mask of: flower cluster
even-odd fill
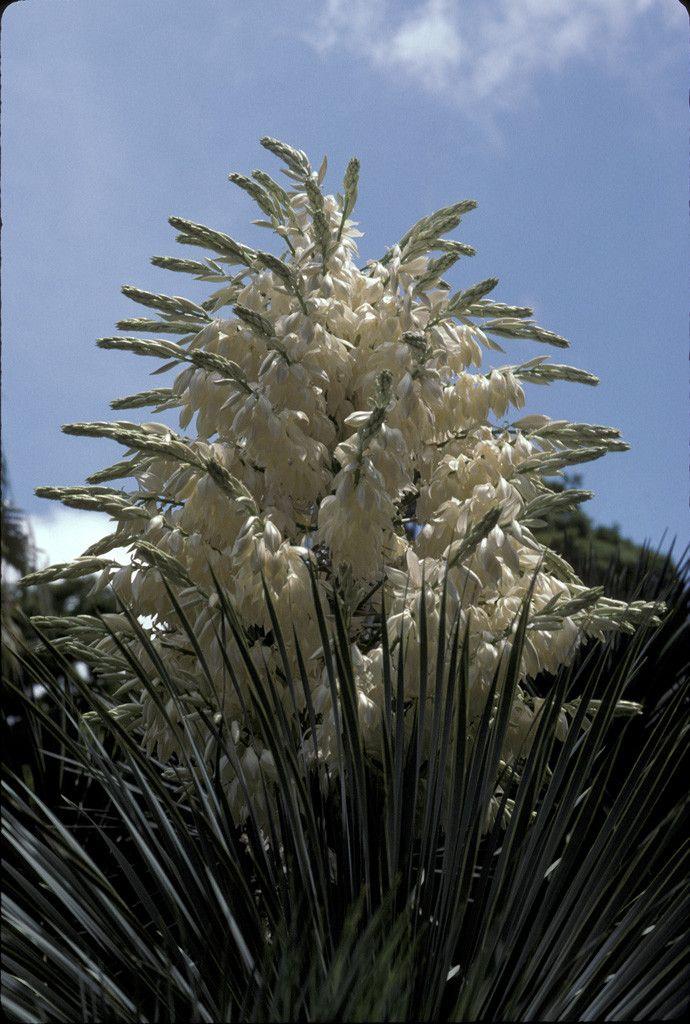
[[[461,201],[419,221],[379,259],[358,267],[354,211],[360,166],[351,160],[339,195],[322,194],[325,166],[316,174],[304,153],[268,137],[261,144],[284,162],[289,188],[260,171],[230,177],[256,201],[284,249],[280,257],[247,246],[220,232],[180,218],[170,218],[181,243],[213,253],[203,261],[156,256],[153,264],[215,284],[213,295],[202,303],[127,287],[124,294],[159,315],[120,322],[127,335],[101,339],[99,345],[157,358],[179,370],[173,384],[114,401],[115,409],[179,410],[180,429],[194,426],[191,438],[160,422],[71,424],[67,433],[113,438],[127,448],[125,460],[91,476],[89,486],[38,491],[71,505],[108,511],[117,528],[72,565],[51,568],[51,578],[97,572],[96,588],[109,586],[139,617],[147,616],[148,643],[179,690],[177,709],[160,707],[132,676],[121,645],[151,654],[121,616],[117,642],[107,630],[81,643],[77,627],[68,642],[128,696],[119,713],[160,759],[170,758],[179,742],[168,721],[183,708],[209,758],[214,756],[214,736],[205,723],[222,715],[234,740],[243,778],[260,794],[275,768],[261,744],[241,682],[247,669],[219,625],[219,585],[228,596],[258,669],[282,678],[286,712],[300,722],[308,755],[337,762],[337,730],[314,599],[331,618],[335,590],[344,602],[360,720],[366,744],[376,748],[384,699],[382,628],[391,651],[404,661],[405,698],[411,708],[420,695],[421,620],[433,665],[436,639],[459,623],[470,645],[470,729],[481,714],[494,676],[511,647],[520,611],[530,591],[530,616],[521,669],[522,681],[568,663],[584,636],[631,628],[653,612],[646,604],[623,605],[586,588],[566,563],[536,539],[533,530],[551,510],[587,497],[583,491],[556,491],[545,481],[565,467],[625,446],[614,429],[529,416],[510,419],[524,404],[523,384],[567,380],[596,384],[593,376],[540,355],[524,363],[482,370],[484,351],[503,352],[498,339],[526,339],[563,349],[568,342],[534,323],[531,310],[492,300],[495,278],[454,293],[444,276],[474,249],[445,237],[476,204]],[[517,758],[531,740],[540,703],[518,689],[504,758]],[[289,658],[296,678],[307,674],[317,736],[304,726],[306,693],[295,695],[281,675],[281,659]],[[236,763],[221,762],[236,812],[242,815],[245,801]],[[203,659],[191,648],[178,609],[192,625]],[[125,566],[103,557],[123,545],[131,554]],[[269,596],[285,642],[280,651],[265,594]],[[378,630],[381,586],[386,594],[386,624]],[[127,478],[136,482],[128,492],[111,484]],[[151,682],[155,688],[161,672],[151,658]]]

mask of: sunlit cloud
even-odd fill
[[[35,514],[28,517],[38,555],[38,562],[41,567],[57,563],[67,562],[83,554],[84,550],[114,529],[114,525],[107,515],[99,513],[55,507],[42,514]],[[116,549],[106,557],[125,562],[124,549]]]
[[[684,13],[678,4],[660,4],[654,0],[581,0],[571,5],[551,0],[498,0],[490,5],[469,0],[427,0],[410,8],[384,0],[327,0],[307,36],[309,43],[322,54],[336,47],[347,49],[387,75],[414,82],[427,91],[444,96],[471,113],[511,106],[517,97],[529,91],[538,74],[560,72],[569,65],[587,60],[613,65],[633,32],[638,29],[644,15],[651,12],[671,30],[682,26]]]

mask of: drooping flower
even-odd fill
[[[334,763],[339,749],[311,583],[316,580],[327,618],[334,586],[353,597],[347,615],[359,717],[366,746],[376,746],[384,696],[381,641],[363,640],[376,608],[375,586],[385,580],[388,644],[405,663],[405,697],[413,706],[420,693],[420,621],[422,606],[432,662],[440,617],[467,627],[470,650],[470,728],[482,712],[496,668],[509,650],[520,609],[531,590],[530,620],[521,669],[522,680],[568,663],[584,637],[632,627],[654,612],[647,604],[623,605],[587,589],[563,560],[539,542],[531,530],[550,509],[583,499],[585,492],[556,492],[544,481],[565,467],[625,446],[614,429],[555,421],[538,415],[509,419],[525,403],[524,384],[566,380],[595,384],[596,377],[540,356],[482,373],[482,349],[500,350],[497,340],[516,338],[564,349],[568,342],[533,323],[531,310],[491,300],[494,278],[453,293],[444,276],[474,249],[445,237],[476,204],[463,201],[422,219],[380,259],[358,267],[353,209],[358,186],[359,163],[349,162],[341,196],[326,195],[305,154],[271,138],[261,143],[284,162],[293,187],[284,188],[262,172],[233,179],[256,200],[283,248],[280,257],[245,246],[223,233],[174,216],[179,242],[208,251],[205,262],[157,256],[153,264],[215,284],[215,292],[202,304],[127,287],[124,293],[160,316],[120,322],[127,336],[101,339],[99,345],[159,358],[179,369],[172,385],[114,401],[113,408],[178,409],[182,436],[162,423],[71,424],[67,433],[115,438],[129,451],[123,462],[94,474],[88,487],[42,488],[39,493],[74,506],[107,510],[118,527],[73,565],[49,569],[52,578],[98,572],[96,587],[110,586],[139,615],[148,617],[149,640],[179,688],[180,701],[209,758],[215,754],[206,721],[224,717],[247,781],[263,800],[263,780],[276,770],[241,692],[246,668],[220,629],[216,581],[228,592],[258,671],[280,672],[284,655],[297,679],[304,665],[318,722],[317,756]],[[127,722],[162,760],[171,757],[180,741],[151,695],[142,692],[113,640],[104,632],[88,653],[96,671],[119,682],[127,694]],[[506,757],[517,757],[529,741],[540,706],[519,688],[510,724]],[[176,586],[209,672],[202,672],[161,576]],[[234,762],[220,765],[238,815],[244,813],[245,799]],[[301,716],[305,698],[283,686],[286,714]],[[264,593],[268,593],[285,639],[284,653],[278,649]],[[130,562],[124,567],[101,557],[121,545],[129,548]],[[127,478],[136,482],[129,490],[103,485]],[[133,634],[125,642],[144,655]],[[312,757],[313,736],[304,748]]]

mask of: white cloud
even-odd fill
[[[556,0],[496,0],[489,4],[472,0],[426,0],[407,10],[399,0],[327,0],[307,38],[310,44],[323,53],[335,47],[346,48],[384,72],[411,79],[430,92],[445,96],[472,113],[510,106],[518,96],[528,91],[538,73],[559,71],[572,62],[585,60],[613,63],[645,12],[653,10],[662,28],[678,28],[684,17],[679,4],[662,4],[657,0],[576,0],[575,4]]]
[[[30,515],[29,520],[39,557],[38,562],[41,567],[57,563],[67,562],[82,554],[84,550],[113,530],[115,526],[106,514],[59,507],[50,509],[47,513]],[[123,549],[116,549],[107,556],[124,562]]]
[[[449,5],[443,0],[429,0],[418,14],[403,22],[390,40],[376,46],[376,63],[398,65],[419,78],[432,88],[442,88],[447,77],[453,74],[464,50],[463,44],[450,14]]]

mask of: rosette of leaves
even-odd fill
[[[124,628],[110,629],[142,691],[157,705],[181,753],[167,770],[143,750],[129,724],[140,702],[118,703],[84,680],[46,635],[42,642],[71,685],[51,676],[46,662],[27,646],[21,654],[24,671],[47,690],[56,710],[28,703],[38,748],[63,749],[58,762],[79,781],[71,799],[51,808],[16,776],[4,784],[5,865],[3,1007],[12,1021],[457,1020],[603,1020],[680,1018],[688,1007],[683,965],[687,957],[688,818],[683,751],[687,734],[688,668],[666,674],[667,694],[635,749],[627,771],[620,771],[618,712],[629,688],[657,679],[657,652],[675,639],[647,624],[629,638],[609,639],[558,672],[542,702],[533,740],[518,764],[504,761],[530,617],[528,602],[522,604],[510,657],[493,681],[472,741],[468,738],[472,680],[469,629],[458,624],[442,637],[423,624],[423,675],[430,680],[429,730],[406,703],[406,664],[384,643],[380,749],[369,753],[357,706],[356,665],[340,600],[336,601],[332,630],[315,606],[337,721],[340,771],[305,751],[301,732],[284,710],[281,679],[253,666],[251,647],[226,591],[215,588],[229,662],[235,656],[246,664],[248,715],[275,767],[271,777],[244,754],[255,738],[227,728],[221,716],[205,719],[203,732],[187,714],[178,679],[161,658],[158,679],[151,676],[155,642],[132,613],[123,613]],[[224,760],[234,765],[245,800],[241,814],[233,812],[224,778]],[[305,694],[309,718],[315,719],[304,660],[294,677],[286,657],[286,685]],[[198,646],[193,626],[178,601],[180,627],[193,650]],[[287,644],[269,595],[265,598],[279,648]],[[566,734],[559,726],[563,707],[573,716]],[[139,640],[144,656],[128,647],[127,630]],[[184,587],[170,573],[169,599]],[[44,763],[47,776],[55,772],[55,756]]]

